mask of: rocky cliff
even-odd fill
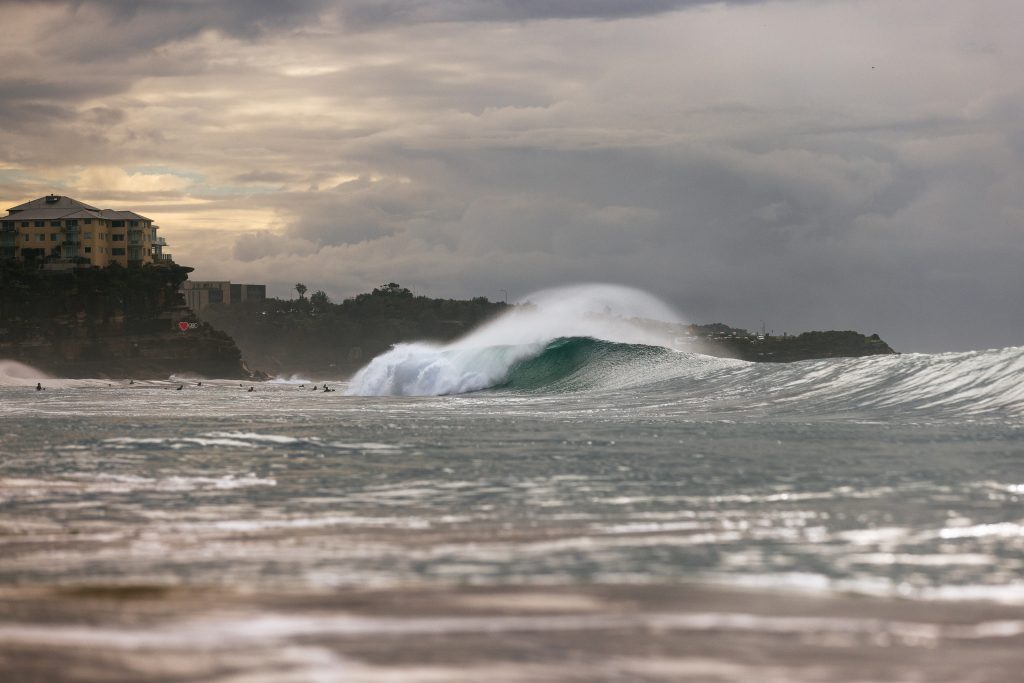
[[[174,265],[136,268],[75,269],[53,272],[15,263],[0,264],[0,356],[27,364],[54,375],[66,377],[142,378],[165,378],[172,374],[192,373],[210,377],[239,378],[251,376],[241,359],[241,352],[229,336],[196,319],[183,304],[177,290],[192,269]]]

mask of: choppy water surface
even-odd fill
[[[670,666],[638,646],[610,664],[594,654],[581,680],[742,680],[754,672],[771,680],[854,680],[850,671],[814,669],[816,648],[938,648],[987,642],[978,680],[992,680],[1019,664],[1024,628],[1024,350],[756,365],[641,347],[569,339],[556,342],[517,364],[493,389],[453,396],[352,396],[288,384],[261,384],[251,393],[236,382],[126,383],[56,381],[39,393],[27,381],[0,387],[0,585],[3,591],[0,638],[10,665],[24,667],[33,647],[126,651],[171,648],[183,662],[197,645],[182,634],[202,632],[206,649],[275,646],[245,666],[173,667],[178,680],[382,680],[387,672],[398,680],[463,680],[487,672],[514,680],[568,679],[570,669],[553,665],[551,652],[511,653],[478,645],[473,663],[459,649],[481,633],[610,632],[691,634],[667,649],[677,655]],[[773,668],[744,668],[717,649],[730,632],[766,638],[802,643]],[[283,656],[282,641],[347,638],[366,633],[385,654],[341,648]],[[400,642],[415,666],[401,671],[358,668],[395,656],[379,641]],[[427,634],[452,658],[409,656],[406,640]],[[921,671],[907,654],[870,680],[902,680]],[[420,596],[416,614],[394,614],[393,596]],[[369,591],[374,607],[332,604],[341,597]],[[464,602],[482,593],[492,610],[463,614]],[[784,619],[788,606],[812,597],[820,602]],[[120,660],[125,681],[147,666]],[[852,595],[881,598],[847,607],[836,607]],[[293,596],[268,607],[258,596]],[[562,649],[598,647],[590,637]],[[719,643],[699,649],[695,633]],[[171,620],[144,627],[157,611]],[[84,611],[98,624],[83,630]]]

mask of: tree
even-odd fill
[[[322,290],[318,290],[310,296],[310,302],[314,307],[319,309],[324,307],[330,303],[330,297]]]
[[[410,298],[413,296],[411,291],[409,289],[401,287],[398,283],[390,282],[374,289],[371,294],[374,296],[394,296],[406,298]]]
[[[294,288],[298,293],[300,299],[303,299],[305,294],[308,289],[303,283],[297,283]]]

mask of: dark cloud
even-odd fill
[[[1024,56],[1013,27],[1024,21],[1024,8],[1007,0],[981,0],[999,22],[956,3],[910,0],[887,7],[851,2],[528,2],[469,0],[406,2],[0,2],[0,19],[11,29],[0,49],[0,191],[10,206],[56,188],[85,200],[133,207],[159,220],[175,254],[202,278],[265,282],[282,295],[299,279],[340,299],[390,280],[439,296],[520,296],[534,289],[577,281],[606,280],[651,290],[694,319],[789,331],[841,326],[879,333],[903,351],[1020,343],[1024,207],[1024,85],[1018,65]]]
[[[580,18],[611,19],[646,16],[710,4],[754,4],[765,0],[562,0],[292,0],[286,3],[275,0],[117,0],[0,0],[0,7],[48,6],[66,8],[67,16],[60,22],[65,25],[72,22],[78,32],[83,16],[95,11],[102,19],[111,39],[97,45],[93,57],[120,55],[146,47],[153,48],[169,42],[186,39],[204,30],[216,30],[235,37],[250,39],[266,34],[301,29],[329,17],[341,18],[349,25],[362,29],[397,24],[432,22],[525,21]]]
[[[113,93],[119,90],[118,86],[107,81],[94,79],[84,80],[77,78],[73,79],[55,80],[44,73],[35,78],[19,77],[6,78],[0,76],[0,90],[5,100],[63,101],[79,101]]]
[[[676,10],[715,3],[746,4],[765,0],[493,0],[356,0],[339,4],[343,15],[352,24],[362,27],[369,27],[400,23],[440,22],[515,21],[533,21],[553,19],[614,19],[655,15]]]
[[[436,190],[429,189],[430,183],[409,183],[391,180],[376,180],[366,177],[362,177],[319,192],[302,195],[290,195],[288,200],[295,218],[286,230],[289,236],[321,247],[361,243],[400,233],[422,233],[426,230],[432,240],[440,240],[441,236],[434,228],[458,214],[463,206],[451,202],[451,197],[443,195],[440,188]]]
[[[86,11],[97,10],[107,21],[111,40],[106,43],[106,47],[115,47],[120,40],[130,36],[132,31],[156,18],[161,24],[152,35],[163,40],[182,39],[204,29],[220,30],[231,35],[251,37],[269,30],[285,30],[305,25],[337,3],[327,0],[290,0],[286,2],[271,0],[218,0],[212,3],[205,0],[1,0],[0,7],[24,7],[41,6],[62,7],[68,9],[70,21]]]
[[[202,0],[1,0],[0,9],[28,12],[37,7],[52,9],[45,32],[37,38],[48,51],[66,60],[90,63],[114,63],[145,58],[151,68],[166,70],[188,69],[189,59],[180,64],[163,64],[151,59],[153,51],[165,45],[190,39],[204,31],[214,31],[244,40],[255,39],[263,35],[287,32],[315,23],[321,12],[331,7],[329,0],[292,0],[286,3],[267,0],[219,0],[213,3]]]
[[[40,129],[62,123],[73,121],[76,116],[75,110],[69,107],[52,104],[32,102],[22,102],[0,99],[0,120],[7,132],[23,132],[27,129]]]

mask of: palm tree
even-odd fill
[[[298,293],[300,299],[303,299],[306,292],[308,288],[302,283],[297,283],[294,288]]]

